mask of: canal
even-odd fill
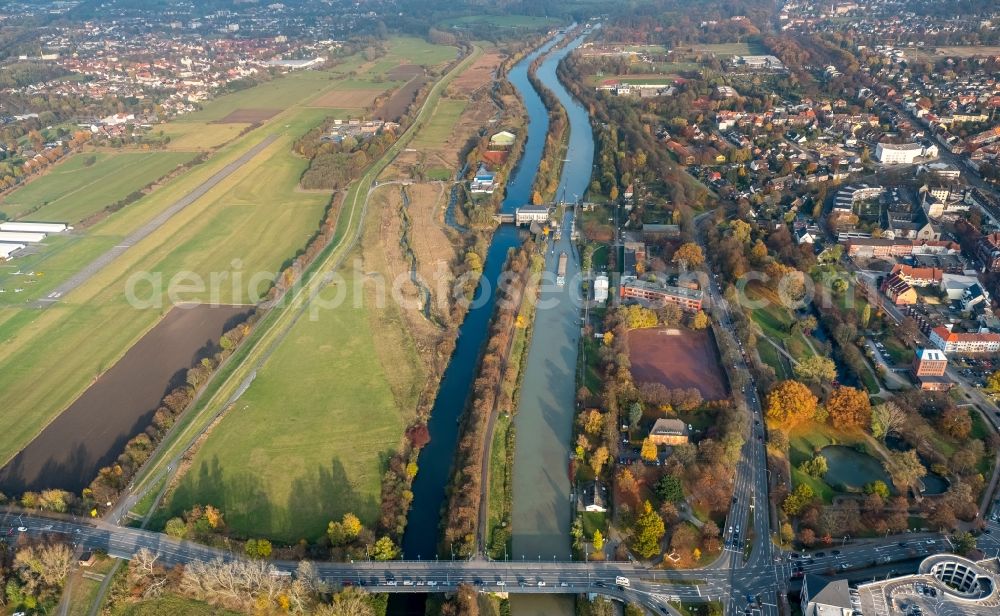
[[[579,287],[573,284],[580,265],[570,239],[571,214],[559,245],[547,258],[547,265],[552,271],[560,250],[571,256],[565,288],[543,288],[542,300],[557,300],[539,307],[518,414],[518,439],[514,493],[514,554],[568,558],[569,501],[568,460],[573,415],[576,342],[579,332],[578,304],[571,296]],[[458,420],[468,399],[495,302],[495,287],[509,250],[521,244],[520,232],[513,226],[502,226],[494,233],[475,300],[459,331],[456,348],[442,380],[428,425],[431,439],[418,458],[419,471],[412,486],[414,497],[402,543],[403,559],[432,559],[438,556],[441,516],[459,429]],[[527,115],[527,138],[522,155],[507,185],[501,212],[510,213],[528,202],[549,127],[547,109],[527,77],[530,63],[548,52],[562,38],[558,36],[521,60],[509,71],[507,78],[519,93]],[[567,110],[570,121],[570,160],[565,161],[558,196],[570,201],[582,196],[589,182],[593,155],[593,140],[586,112],[557,81],[555,70],[558,62],[583,41],[580,37],[545,60],[537,73],[540,80],[555,93]],[[572,613],[572,601],[540,597],[518,603],[516,614],[545,614]],[[423,614],[425,595],[391,596],[389,614]],[[553,483],[532,483],[531,477],[550,477]],[[543,539],[542,543],[525,552],[533,538]],[[532,376],[533,372],[550,375],[554,382]],[[529,433],[536,428],[542,431],[542,440]],[[552,513],[551,521],[537,518]],[[524,499],[526,507],[518,508],[519,499]],[[548,344],[556,345],[551,349],[540,348]],[[447,557],[448,546],[440,556]]]
[[[565,286],[559,287],[551,281],[543,282],[516,416],[516,447],[514,459],[512,529],[512,558],[569,560],[571,556],[570,531],[573,505],[568,471],[575,403],[575,372],[581,331],[579,257],[572,239],[573,215],[571,208],[567,208],[560,239],[546,255],[546,270],[554,273],[560,252],[569,255]],[[583,35],[547,57],[537,71],[538,80],[553,92],[567,112],[570,130],[569,144],[556,197],[570,203],[581,200],[590,182],[595,147],[588,112],[558,81],[556,69],[560,61],[584,41]],[[511,598],[512,612],[518,616],[553,616],[573,613],[573,599],[565,597],[516,595]]]
[[[519,232],[514,226],[503,225],[494,233],[475,300],[459,330],[456,348],[443,376],[428,425],[431,441],[421,450],[418,460],[419,471],[412,485],[414,495],[402,544],[404,559],[433,559],[437,555],[442,507],[445,503],[445,492],[458,439],[458,421],[470,392],[495,302],[494,288],[510,249],[520,244]],[[508,79],[521,96],[528,117],[527,138],[522,156],[506,188],[505,198],[501,207],[502,213],[513,213],[515,209],[529,202],[532,184],[540,162],[549,123],[547,112],[542,101],[528,80],[528,68],[535,59],[549,50],[557,40],[552,40],[524,58],[509,71]]]

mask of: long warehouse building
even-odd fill
[[[60,233],[70,228],[66,223],[38,222],[17,222],[9,221],[7,222],[0,222],[0,231],[39,233]]]
[[[0,242],[0,259],[8,259],[12,254],[18,250],[25,248],[26,245],[21,243],[4,243]]]
[[[0,230],[0,242],[21,243],[36,243],[41,241],[46,237],[46,233],[38,233],[7,231]]]

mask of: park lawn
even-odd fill
[[[117,606],[111,610],[112,616],[241,616],[241,613],[215,607],[206,603],[173,595],[168,595],[158,598]]]
[[[177,167],[193,158],[193,154],[177,152],[152,152],[104,153],[76,153],[67,160],[54,166],[51,170],[8,195],[0,205],[0,211],[12,219],[24,218],[28,220],[76,223],[164,176]],[[90,160],[95,161],[88,166]]]
[[[419,148],[437,148],[442,146],[451,134],[460,117],[467,105],[467,101],[441,98],[438,103],[430,120],[416,135],[412,143],[412,147]]]
[[[896,331],[893,329],[885,336],[881,340],[885,347],[889,356],[895,365],[902,365],[912,362],[914,358],[914,351],[910,349],[892,332]]]
[[[511,492],[507,489],[513,479],[510,475],[510,468],[507,464],[508,448],[508,435],[513,428],[511,415],[502,414],[497,417],[490,452],[489,480],[487,541],[489,545],[493,546],[493,534],[505,520],[509,525],[512,505],[511,498]],[[495,558],[502,557],[504,552],[497,554],[494,550],[490,555]],[[511,551],[508,540],[507,545],[507,552]]]
[[[355,305],[355,284],[361,285],[360,278],[327,288],[319,297],[324,303],[346,294],[340,307],[320,310],[314,319],[307,315],[299,320],[257,375],[252,385],[206,440],[165,507],[170,515],[178,515],[195,504],[215,504],[224,512],[228,527],[238,534],[265,537],[287,542],[321,537],[329,521],[352,511],[370,528],[377,521],[383,464],[397,446],[414,407],[399,408],[395,400],[386,367],[380,362],[368,309]],[[401,348],[395,357],[405,362],[406,354]]]
[[[777,349],[769,342],[763,339],[758,339],[756,344],[758,353],[762,361],[773,369],[777,378],[782,379],[789,378],[789,371],[787,367],[786,362]]]
[[[166,145],[167,150],[203,150],[213,148],[225,143],[237,137],[241,131],[250,125],[245,123],[189,122],[176,121],[155,126],[150,134],[154,136],[161,135],[169,137],[170,141]]]
[[[585,511],[580,514],[582,519],[582,523],[585,537],[591,539],[596,530],[600,530],[607,540],[608,532],[608,523],[606,513],[594,511]]]
[[[793,486],[802,483],[809,485],[816,494],[820,495],[827,504],[831,503],[833,497],[839,493],[822,479],[808,475],[797,468],[799,464],[814,457],[816,452],[826,446],[836,444],[851,446],[867,440],[861,434],[841,431],[825,423],[808,422],[795,427],[789,434],[789,458],[792,474]]]

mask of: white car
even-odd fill
[[[434,587],[438,586],[438,582],[433,580],[427,581],[427,586]]]
[[[25,532],[29,529],[26,528],[28,527],[20,526],[18,527],[17,528],[18,532]]]
[[[546,586],[546,582],[540,580],[540,581],[537,582],[537,586],[540,587],[544,587]]]

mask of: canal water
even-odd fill
[[[569,255],[565,286],[560,287],[551,281],[543,282],[516,417],[516,447],[514,459],[512,528],[512,559],[567,560],[572,556],[569,533],[572,517],[571,486],[568,473],[575,400],[575,373],[581,324],[579,286],[579,257],[572,240],[573,217],[572,208],[567,208],[560,240],[546,253],[546,270],[554,273],[560,253]],[[556,69],[560,61],[584,41],[582,36],[546,58],[537,71],[538,79],[553,92],[567,112],[570,126],[570,139],[556,197],[570,203],[580,201],[589,184],[593,162],[594,144],[588,112],[558,81]],[[511,599],[512,613],[518,616],[568,616],[573,614],[573,600],[569,597],[513,595]]]
[[[468,399],[495,302],[495,286],[510,249],[519,245],[521,241],[516,227],[505,225],[498,228],[492,239],[475,299],[459,331],[456,348],[443,376],[428,425],[431,441],[421,450],[418,460],[419,471],[412,485],[414,496],[402,544],[403,559],[434,559],[438,554],[441,514],[458,437],[458,420]],[[520,94],[528,117],[527,138],[522,156],[508,184],[501,209],[502,213],[514,213],[515,209],[529,202],[532,184],[540,162],[549,122],[544,104],[528,80],[528,68],[535,59],[546,52],[556,43],[555,39],[527,56],[510,70],[508,78]],[[441,556],[448,557],[446,545]]]

